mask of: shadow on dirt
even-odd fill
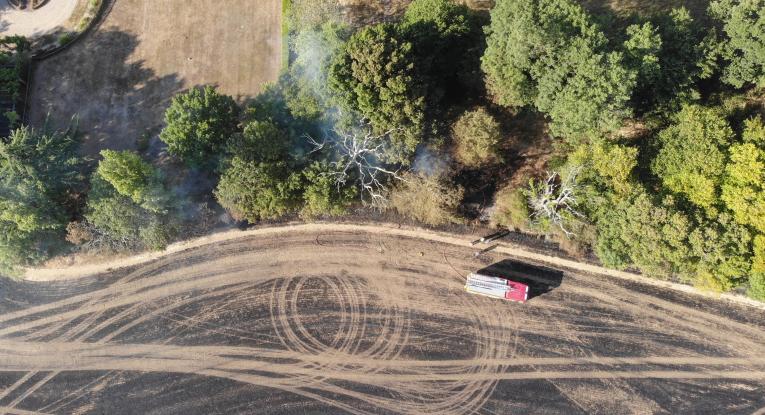
[[[135,34],[110,29],[92,32],[72,47],[35,65],[30,106],[32,107],[30,121],[34,125],[43,125],[50,114],[49,126],[53,128],[63,128],[71,122],[72,116],[77,116],[80,131],[84,134],[83,149],[85,154],[95,156],[104,148],[118,150],[135,149],[140,138],[144,135],[161,129],[165,109],[174,95],[183,89],[184,81],[177,73],[159,74],[143,60],[134,56],[138,52],[141,41]]]
[[[524,263],[517,261],[506,259],[481,269],[477,272],[481,274],[507,278],[529,285],[529,300],[551,291],[561,285],[563,277],[563,272],[558,270]]]

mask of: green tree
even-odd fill
[[[724,70],[722,79],[727,83],[738,88],[748,84],[753,84],[759,87],[765,86],[765,23],[765,0],[718,0],[711,3],[709,9],[711,15],[723,23],[723,30],[727,36],[722,46],[722,55],[730,63]]]
[[[464,190],[460,187],[449,184],[444,178],[435,175],[429,176],[409,172],[403,175],[401,182],[393,189],[390,195],[390,205],[401,214],[428,225],[439,225],[449,223],[457,223],[461,221],[456,213],[458,207],[464,195]]]
[[[273,219],[283,215],[295,209],[299,203],[300,175],[292,173],[285,162],[277,162],[269,163],[249,161],[235,156],[231,161],[230,166],[225,170],[215,191],[215,195],[220,204],[237,220],[246,220],[250,222],[255,222],[262,219]]]
[[[302,172],[306,183],[303,192],[304,205],[300,212],[300,216],[304,218],[309,219],[324,215],[331,216],[339,216],[344,214],[357,197],[357,191],[355,187],[339,185],[332,174],[335,170],[328,162],[315,162]]]
[[[761,235],[758,235],[754,237],[753,262],[749,279],[749,286],[748,293],[751,297],[765,302],[765,236]]]
[[[501,132],[499,124],[483,107],[474,110],[463,113],[454,124],[452,128],[452,134],[455,146],[455,156],[458,161],[468,167],[478,167],[500,160],[499,147],[501,139]]]
[[[625,67],[620,53],[606,50],[607,42],[605,36],[581,6],[568,0],[499,0],[491,13],[491,23],[488,29],[487,47],[482,60],[482,67],[487,77],[487,84],[497,103],[507,106],[533,105],[551,117],[551,131],[554,135],[572,138],[595,132],[608,132],[620,127],[622,119],[630,114],[628,103],[635,81],[635,73]]]
[[[22,127],[13,131],[7,139],[0,141],[0,234],[0,271],[7,272],[17,266],[32,264],[48,256],[53,250],[62,246],[61,242],[68,220],[76,208],[76,197],[82,190],[83,177],[81,173],[82,160],[78,153],[79,143],[72,128],[64,131],[35,130],[28,127]]]
[[[263,121],[253,120],[245,124],[242,133],[235,135],[230,141],[228,148],[228,153],[233,156],[237,156],[247,161],[273,162],[287,159],[290,142],[288,135],[273,122],[269,120]]]
[[[580,145],[569,157],[568,164],[585,166],[579,180],[595,186],[599,192],[611,192],[621,195],[628,195],[633,190],[635,183],[633,172],[637,165],[638,148],[613,143],[601,140],[597,140],[589,144]]]
[[[91,179],[91,186],[84,218],[94,229],[96,234],[102,238],[104,244],[118,250],[163,249],[171,240],[177,232],[178,224],[173,215],[154,211],[143,207],[129,196],[121,193],[108,181],[100,175],[97,169]]]
[[[329,87],[328,76],[332,62],[343,49],[345,43],[351,35],[351,31],[347,26],[337,23],[329,22],[319,26],[314,29],[304,28],[296,33],[291,39],[291,46],[295,57],[281,83],[287,106],[293,116],[310,120],[316,120],[333,116],[335,108],[338,104],[337,99]]]
[[[638,72],[637,84],[633,94],[633,101],[640,114],[658,108],[663,111],[670,110],[677,111],[680,105],[689,103],[697,99],[699,95],[695,85],[698,81],[711,75],[712,67],[707,57],[710,39],[704,38],[701,30],[685,8],[678,8],[665,15],[658,16],[654,21],[628,27],[627,32],[628,38],[624,45],[627,64]]]
[[[751,253],[750,249],[752,240],[751,235],[746,228],[738,224],[726,213],[721,213],[715,221],[700,220],[698,225],[688,236],[691,254],[696,263],[696,272],[695,281],[696,285],[716,291],[727,291],[745,281],[750,270],[751,260]]]
[[[652,276],[665,277],[672,275],[684,275],[687,280],[690,266],[690,249],[687,238],[692,228],[691,221],[676,208],[674,201],[669,197],[660,204],[655,204],[645,191],[637,188],[630,196],[616,199],[614,203],[604,208],[596,215],[597,233],[597,240],[594,251],[606,266],[623,269],[633,264]]]
[[[168,196],[160,181],[160,174],[154,167],[142,160],[137,153],[130,151],[119,152],[111,150],[103,150],[101,154],[103,158],[99,163],[97,170],[98,175],[112,186],[119,193],[130,198],[134,202],[149,210],[159,212],[165,210]]]
[[[651,169],[662,181],[665,187],[671,191],[682,195],[695,205],[707,209],[718,203],[720,186],[726,162],[726,152],[734,137],[734,133],[725,118],[714,109],[694,105],[683,108],[672,125],[658,134],[659,153],[652,163]]]
[[[237,130],[239,108],[234,100],[229,96],[220,94],[210,85],[203,88],[194,88],[173,98],[170,106],[165,113],[165,127],[160,134],[160,139],[167,144],[169,152],[178,157],[191,166],[202,166],[209,167],[215,165],[225,143]]]
[[[729,161],[724,170],[721,199],[734,214],[737,222],[752,227],[761,233],[765,233],[765,126],[760,118],[753,118],[746,121],[741,143],[731,146],[729,150]]]
[[[482,19],[465,5],[449,0],[414,0],[409,4],[403,19],[401,30],[414,46],[418,66],[431,69],[427,75],[430,84],[428,95],[429,107],[438,107],[444,95],[450,102],[463,101],[471,95],[480,93],[481,84],[480,59],[485,44]]]
[[[413,52],[412,44],[399,33],[397,26],[389,24],[378,24],[364,28],[353,34],[342,51],[334,60],[331,66],[329,79],[331,88],[339,95],[347,110],[356,111],[364,118],[370,120],[376,134],[390,133],[391,142],[386,155],[389,162],[408,163],[422,137],[424,126],[426,85],[414,63],[416,57]]]

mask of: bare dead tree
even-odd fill
[[[391,180],[404,180],[400,174],[400,169],[395,170],[384,167],[379,161],[384,150],[385,144],[385,138],[397,130],[391,130],[379,135],[374,135],[365,123],[362,129],[344,133],[335,131],[336,137],[319,142],[309,135],[304,136],[314,148],[311,153],[330,147],[337,153],[338,160],[330,163],[334,170],[325,174],[332,176],[338,188],[344,186],[350,181],[355,181],[359,189],[359,195],[363,204],[377,208],[381,208],[387,205],[387,183]],[[364,131],[363,135],[358,131]]]
[[[566,228],[566,222],[570,217],[581,218],[585,216],[576,210],[577,202],[575,194],[578,186],[576,182],[577,175],[581,172],[581,166],[573,169],[563,178],[556,172],[548,173],[546,181],[532,182],[529,194],[529,204],[533,212],[531,216],[537,219],[542,218],[546,218],[561,229],[567,237],[575,236],[575,234]]]

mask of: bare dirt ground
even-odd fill
[[[765,407],[765,312],[606,277],[594,277],[511,261],[497,252],[476,259],[471,248],[439,241],[358,231],[298,231],[286,229],[269,237],[255,236],[195,247],[131,268],[87,278],[59,282],[1,281],[0,312],[0,411],[13,413],[206,414],[210,413],[389,414],[633,413],[750,414]],[[525,306],[468,294],[462,290],[465,273],[477,269],[506,274],[531,283],[533,297]]]
[[[229,0],[225,2],[214,2],[207,0],[117,0],[108,16],[98,29],[64,52],[39,63],[33,75],[33,90],[31,96],[31,123],[36,126],[41,126],[49,112],[53,127],[65,126],[73,116],[78,115],[80,129],[85,135],[84,152],[93,155],[103,148],[122,149],[134,148],[138,139],[145,135],[154,136],[161,128],[164,111],[173,95],[190,87],[207,84],[217,85],[221,91],[242,100],[257,95],[265,83],[275,81],[281,65],[281,2],[277,0]]]

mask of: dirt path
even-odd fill
[[[57,281],[81,278],[154,260],[163,256],[188,249],[244,237],[270,237],[287,232],[316,232],[355,231],[424,239],[473,249],[471,242],[479,235],[457,235],[441,233],[418,228],[404,228],[395,224],[364,225],[331,223],[318,223],[304,224],[300,223],[284,226],[260,228],[243,231],[233,230],[174,244],[164,251],[149,253],[102,263],[61,268],[42,268],[28,269],[23,277],[30,281]],[[662,288],[714,298],[719,298],[765,310],[765,304],[734,294],[718,294],[698,290],[690,286],[652,279],[633,273],[611,269],[558,257],[530,251],[521,246],[502,243],[496,248],[496,252],[515,258],[588,273],[618,278]]]
[[[35,10],[19,10],[10,6],[6,1],[0,2],[0,35],[4,36],[19,35],[32,38],[40,36],[54,31],[61,28],[71,16],[78,4],[79,0],[49,0],[45,6]]]
[[[645,286],[624,279],[555,270],[514,261],[498,250],[476,259],[466,238],[415,230],[356,225],[314,224],[227,234],[175,247],[166,255],[105,274],[54,281],[2,281],[0,311],[0,410],[42,413],[160,413],[165,414],[244,413],[456,414],[533,413],[559,414],[582,413],[715,413],[750,414],[765,404],[765,313],[749,308]],[[462,287],[467,272],[484,268],[529,278],[535,297],[523,306],[464,293]]]

